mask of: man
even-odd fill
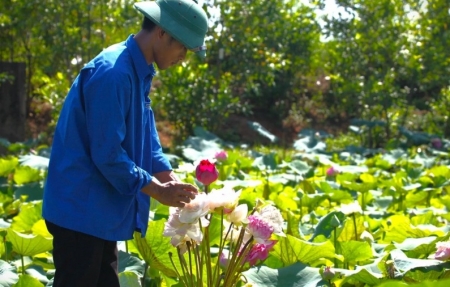
[[[67,95],[55,132],[43,201],[43,214],[48,228],[53,237],[53,257],[56,270],[53,287],[88,286],[119,286],[117,266],[117,242],[132,239],[134,230],[140,231],[144,237],[148,227],[150,196],[165,205],[180,207],[194,199],[197,189],[192,185],[179,182],[173,172],[170,164],[162,152],[151,107],[151,101],[148,97],[155,70],[153,64],[162,70],[178,63],[184,59],[188,50],[195,51],[201,58],[205,56],[204,38],[207,31],[207,16],[198,4],[191,0],[159,0],[155,1],[134,3],[135,8],[144,15],[142,29],[135,35],[131,35],[126,41],[107,48],[86,65],[80,72]]]

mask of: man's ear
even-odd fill
[[[158,38],[162,38],[166,32],[160,27],[158,25],[157,30],[158,28],[157,32]]]

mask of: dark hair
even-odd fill
[[[143,19],[141,27],[142,29],[147,31],[150,32],[157,26],[153,21],[148,18],[144,16],[144,19]]]

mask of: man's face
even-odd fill
[[[187,48],[182,44],[171,36],[168,33],[164,32],[160,39],[161,39],[160,44],[155,54],[155,62],[160,70],[166,69],[174,65],[179,63],[184,60],[187,52]]]

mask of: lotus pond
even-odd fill
[[[183,180],[200,186],[195,177],[195,162],[207,158],[213,158],[217,152],[225,151],[227,155],[216,162],[220,178],[211,184],[210,189],[230,189],[240,192],[239,203],[248,205],[250,211],[259,202],[271,203],[282,213],[284,236],[273,235],[276,241],[265,259],[245,269],[235,286],[434,286],[450,286],[450,226],[450,158],[448,141],[442,140],[439,148],[431,143],[392,149],[364,149],[348,147],[330,152],[321,133],[303,134],[290,150],[263,148],[256,149],[228,144],[208,132],[197,130],[195,136],[188,139],[180,149],[180,156],[169,155],[177,174]],[[41,216],[43,186],[48,162],[47,149],[26,150],[23,144],[3,143],[11,151],[11,155],[0,158],[0,234],[3,239],[0,243],[0,286],[51,286],[54,269],[52,258],[52,239]],[[119,266],[121,286],[184,286],[177,276],[178,259],[169,257],[169,253],[177,253],[168,236],[163,236],[165,225],[169,217],[169,207],[152,202],[148,233],[144,239],[137,234],[133,240],[120,243]],[[213,228],[209,230],[210,243],[219,242],[224,230]],[[209,254],[213,260],[220,255],[213,247]],[[197,286],[208,286],[205,282],[198,281]]]

